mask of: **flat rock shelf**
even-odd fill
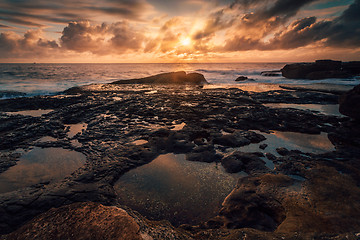
[[[69,171],[53,180],[53,176],[39,181],[19,180],[28,184],[0,193],[0,234],[7,234],[20,228],[31,229],[39,223],[49,226],[45,221],[51,221],[49,210],[62,216],[70,216],[72,212],[95,210],[93,218],[102,219],[99,226],[113,226],[101,218],[101,212],[115,212],[132,226],[136,234],[157,239],[242,239],[245,235],[250,239],[341,239],[345,236],[355,240],[360,228],[360,162],[360,128],[358,122],[345,116],[326,111],[316,112],[311,106],[333,106],[338,104],[339,92],[272,88],[267,85],[262,89],[221,88],[193,85],[98,84],[75,88],[62,95],[9,99],[0,100],[0,176],[5,176],[21,166],[25,158],[35,152],[40,152],[43,167],[49,163],[49,173],[65,170],[71,165]],[[51,112],[37,116],[31,116],[7,113],[51,108]],[[55,161],[46,157],[46,152],[55,157],[65,157]],[[291,108],[268,104],[293,104]],[[128,215],[116,208],[124,209]]]

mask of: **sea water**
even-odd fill
[[[168,63],[164,64],[160,63],[152,64],[76,64],[13,64],[0,64],[0,97],[5,98],[21,96],[20,94],[1,94],[1,92],[8,91],[12,91],[26,93],[27,96],[56,94],[74,86],[80,86],[95,83],[109,83],[117,80],[139,78],[162,73],[178,71],[195,72],[202,73],[210,84],[224,86],[244,84],[256,85],[260,83],[275,84],[305,84],[324,83],[354,86],[359,84],[359,79],[355,78],[344,79],[306,80],[293,80],[284,78],[280,76],[274,77],[261,76],[261,71],[279,70],[287,63],[191,63]],[[234,80],[240,76],[247,76],[250,80],[239,83]]]

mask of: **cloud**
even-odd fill
[[[347,48],[360,47],[360,15],[358,14],[360,11],[360,0],[356,0],[350,7],[338,17],[331,20],[326,20],[318,21],[316,17],[311,17],[295,20],[290,24],[288,26],[273,33],[273,37],[265,41],[262,37],[258,37],[239,35],[228,39],[222,49],[226,51],[262,50],[291,49],[305,46],[316,43],[321,43],[323,47]]]
[[[65,27],[60,38],[62,47],[68,50],[72,50],[78,52],[89,52],[100,55],[111,54],[120,54],[132,50],[136,51],[141,48],[144,36],[136,31],[131,29],[130,25],[125,21],[109,24],[104,23],[97,25],[91,25],[89,21],[83,21],[79,22],[70,22],[67,27]]]
[[[235,20],[236,19],[225,19],[224,16],[225,15],[224,10],[221,10],[214,13],[210,14],[210,16],[208,17],[205,25],[204,28],[196,32],[192,37],[193,39],[197,40],[210,37],[218,31],[220,31],[228,28],[231,27]]]
[[[153,7],[144,0],[106,0],[102,1],[92,0],[79,0],[75,1],[69,0],[56,1],[34,0],[30,1],[20,0],[13,1],[7,0],[0,0],[0,20],[23,26],[39,27],[43,27],[50,23],[66,23],[83,19],[95,20],[100,14],[102,18],[107,18],[116,17],[116,20],[124,19],[133,20],[142,20],[144,14],[145,14]]]
[[[1,58],[20,57],[28,57],[45,56],[54,51],[58,50],[59,46],[56,41],[44,39],[42,30],[29,30],[22,36],[20,36],[14,32],[10,32],[0,33],[0,53]]]

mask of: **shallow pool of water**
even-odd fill
[[[52,182],[60,180],[82,166],[86,160],[86,156],[79,152],[58,148],[43,148],[35,147],[20,158],[16,165],[10,168],[6,171],[0,174],[0,193],[10,192],[16,190],[36,184],[49,181]]]
[[[29,110],[13,112],[5,112],[10,115],[15,115],[19,114],[20,115],[36,117],[40,117],[45,114],[47,114],[53,111],[53,109],[45,109],[47,110],[41,109],[37,109],[39,110]]]
[[[139,139],[141,140],[136,140],[131,143],[132,144],[137,145],[137,146],[146,144],[149,142],[147,140]]]
[[[320,104],[295,104],[277,103],[271,103],[267,104],[263,104],[266,106],[272,108],[292,108],[304,110],[310,110],[319,112],[326,115],[330,115],[343,116],[339,111],[339,105],[337,104],[322,105]]]
[[[276,148],[283,147],[289,150],[299,150],[306,153],[313,153],[318,154],[336,150],[333,145],[328,138],[326,133],[322,132],[321,134],[309,134],[290,132],[286,132],[274,131],[270,134],[265,133],[258,131],[253,131],[255,132],[264,135],[267,139],[257,144],[252,144],[238,148],[238,150],[245,152],[258,152],[271,153],[277,156],[281,156],[276,152]],[[258,147],[262,144],[267,144],[268,146],[263,150]]]
[[[186,223],[189,224],[197,224],[210,218],[217,215],[223,201],[236,185],[237,180],[242,174],[229,174],[225,172],[222,166],[211,163],[190,162],[185,160],[185,155],[164,154],[166,155],[161,155],[150,163],[132,170],[124,174],[115,185],[115,189],[118,195],[119,202],[139,212],[149,218],[155,220],[159,220],[166,219],[176,226]]]
[[[80,123],[76,124],[69,124],[64,126],[69,127],[69,132],[68,130],[67,136],[70,138],[74,137],[76,134],[81,133],[82,133],[82,131],[87,129],[87,125],[89,124],[83,123]]]

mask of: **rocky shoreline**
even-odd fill
[[[28,149],[33,146],[45,148],[56,147],[74,150],[87,156],[85,165],[61,181],[41,183],[11,192],[0,194],[0,234],[15,233],[1,236],[5,239],[16,239],[23,236],[31,224],[51,222],[51,214],[44,213],[52,208],[65,216],[71,211],[92,207],[101,212],[105,210],[97,204],[125,208],[130,216],[125,218],[140,239],[145,239],[141,232],[155,239],[162,232],[161,239],[237,239],[241,238],[254,239],[356,239],[360,230],[360,165],[358,157],[360,152],[360,128],[357,121],[345,116],[325,115],[314,111],[291,108],[266,107],[266,103],[316,104],[323,105],[338,104],[339,93],[287,89],[262,92],[248,92],[237,88],[225,89],[207,89],[197,85],[151,85],[137,84],[102,84],[70,89],[62,95],[0,100],[0,172],[6,172],[19,158],[16,149]],[[218,215],[196,226],[191,226],[185,223],[176,229],[167,222],[157,222],[146,220],[139,213],[120,205],[113,187],[121,175],[130,170],[150,162],[158,156],[167,153],[182,153],[191,161],[218,162],[229,172],[245,171],[249,176],[240,177],[235,188],[224,201]],[[326,133],[335,147],[334,151],[317,154],[286,149],[279,147],[277,156],[259,151],[248,153],[241,152],[235,148],[265,141],[265,133],[276,131],[314,134]],[[5,114],[9,112],[52,108],[52,111],[39,117]],[[66,124],[87,123],[86,130],[70,138],[67,134],[69,130]],[[57,139],[53,141],[38,142],[39,138],[48,136]],[[264,158],[273,162],[274,170],[266,167]],[[181,130],[174,129],[174,123],[186,123]],[[148,141],[141,146],[132,143],[139,139]],[[78,202],[96,202],[79,205]],[[72,140],[76,140],[81,144],[73,144]],[[98,222],[106,225],[103,219]],[[116,235],[107,239],[116,239]],[[61,206],[75,204],[68,207]]]

